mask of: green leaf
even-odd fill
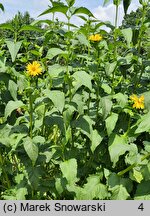
[[[4,13],[4,7],[2,3],[0,3],[0,8]]]
[[[141,95],[144,95],[144,100],[145,110],[146,108],[149,112],[150,110],[150,99],[149,101],[150,95],[150,91],[146,91],[148,92],[145,92]]]
[[[79,34],[78,36],[77,34],[77,39],[78,39],[80,43],[86,46],[89,46],[90,45],[89,40],[87,40],[86,36],[83,34]]]
[[[98,175],[92,175],[87,178],[87,182],[88,183],[84,184],[83,189],[81,194],[79,194],[79,199],[86,200],[93,200],[95,198],[102,200],[104,200],[108,195],[107,188],[104,184],[100,183],[100,176]],[[78,200],[78,197],[77,198]]]
[[[81,130],[81,132],[87,136],[91,141],[92,139],[92,133],[93,131],[92,126],[93,122],[89,116],[83,115],[85,116],[80,116],[74,123],[74,127],[78,128],[77,129]]]
[[[111,200],[127,200],[130,196],[125,187],[122,186],[124,185],[118,185],[114,187],[113,190],[111,198]]]
[[[13,111],[16,109],[23,107],[24,105],[22,101],[9,101],[6,106],[5,110],[5,114],[4,115],[7,120],[8,115],[9,117],[12,112]]]
[[[141,171],[143,177],[145,181],[146,181],[150,180],[150,160],[146,165],[142,166]]]
[[[95,130],[97,129],[93,130],[91,140],[92,144],[91,142],[91,151],[94,152],[96,148],[101,142],[103,139],[103,135],[97,132],[99,131]]]
[[[75,80],[73,81],[74,91],[75,91],[83,85],[84,86],[88,88],[89,88],[90,91],[92,91],[92,85],[91,81],[92,79],[91,74],[90,76],[87,72],[83,71],[79,71],[75,72],[72,76]],[[83,78],[84,76],[84,80]]]
[[[65,103],[65,96],[63,92],[56,90],[48,91],[50,90],[45,90],[44,92],[46,97],[50,98],[50,99],[53,103],[56,108],[62,113]]]
[[[61,76],[62,73],[63,75],[65,70],[66,72],[66,66],[64,66],[57,64],[53,64],[55,65],[52,65],[48,67],[48,71],[49,75],[53,78],[60,76]]]
[[[47,53],[46,58],[51,59],[58,55],[65,53],[64,52],[64,51],[58,48],[50,48]]]
[[[26,187],[21,187],[23,188],[20,188],[17,190],[16,197],[17,200],[26,200],[25,194],[26,196],[28,193],[28,192]]]
[[[110,135],[114,129],[116,125],[118,118],[118,114],[116,113],[111,113],[111,115],[105,120],[106,124],[106,127],[108,136],[110,136]]]
[[[6,57],[0,57],[0,73],[2,73],[4,74],[1,74],[1,75],[0,79],[4,81],[5,83],[4,79],[5,80],[4,76],[5,77],[9,75],[3,72],[5,72],[7,70],[6,63]]]
[[[137,123],[138,126],[135,132],[135,134],[145,132],[149,132],[150,130],[150,122],[149,124],[150,120],[150,110],[147,114],[143,115],[139,121]]]
[[[40,16],[50,13],[54,13],[59,12],[64,14],[65,16],[67,14],[68,8],[68,7],[64,5],[65,6],[62,5],[60,6],[55,6],[51,8],[46,10],[42,13],[38,16]]]
[[[33,141],[30,137],[27,137],[23,139],[24,143],[23,141],[24,148],[27,154],[31,160],[33,164],[34,165],[38,157],[38,147],[36,143],[34,143],[34,139]]]
[[[61,161],[60,168],[64,178],[66,178],[69,185],[75,184],[75,183],[77,180],[77,162],[75,158],[73,158],[66,161],[62,162]]]
[[[141,183],[141,182],[143,179],[143,177],[140,171],[137,171],[134,167],[133,172],[133,177],[135,178],[136,182]]]
[[[17,90],[18,86],[14,81],[10,80],[9,79],[8,91],[9,89],[10,93],[14,100],[17,100]]]
[[[14,62],[16,58],[17,55],[22,43],[22,41],[16,42],[6,39],[5,41],[9,50],[10,54],[11,54],[12,62]]]
[[[145,181],[140,183],[141,184],[138,184],[136,192],[134,199],[135,200],[150,200],[150,179],[149,181]]]
[[[69,8],[73,6],[75,2],[75,0],[66,0],[67,3]]]
[[[116,68],[117,64],[117,62],[109,63],[107,62],[105,65],[105,69],[107,76],[109,76],[113,73]]]
[[[132,181],[128,178],[122,178],[116,175],[118,174],[115,173],[111,173],[108,178],[107,185],[108,183],[109,189],[112,193],[111,199],[114,200],[125,200],[130,197],[129,193],[133,190],[133,186]]]
[[[91,11],[84,7],[78,7],[80,8],[76,8],[73,13],[72,15],[80,14],[84,14],[90,17],[91,17],[95,18],[93,14],[92,15]]]
[[[129,153],[126,155],[125,160],[126,164],[131,164],[131,165],[135,163],[137,164],[141,162],[141,156],[138,152],[138,150],[137,145],[136,145],[132,143],[129,145]]]
[[[101,87],[104,91],[105,93],[110,94],[111,94],[112,89],[111,88],[107,83],[102,83]]]
[[[10,31],[14,32],[14,29],[12,25],[8,23],[3,23],[5,24],[0,24],[0,29],[10,30]]]
[[[114,134],[112,133],[109,138],[109,144],[108,142],[109,146],[109,152],[112,163],[113,161],[113,166],[114,168],[119,159],[119,156],[123,155],[125,152],[129,150],[129,146],[127,140],[127,138],[123,136],[118,136],[120,135]]]
[[[122,29],[121,31],[127,43],[127,45],[129,48],[132,41],[133,33],[131,28],[126,28],[128,29]]]
[[[130,6],[131,2],[131,0],[123,0],[123,4],[125,16],[127,13],[128,7]]]
[[[106,97],[101,98],[101,101],[100,101],[102,109],[102,114],[104,119],[108,116],[111,110],[112,106],[112,102],[110,98],[106,96]]]
[[[146,151],[150,153],[150,142],[146,141],[143,141],[144,147]]]
[[[29,25],[25,25],[21,27],[19,31],[19,32],[24,31],[32,31],[43,32],[43,30],[42,29],[35,26]]]
[[[113,99],[116,99],[119,105],[123,108],[127,105],[128,101],[128,96],[125,94],[123,94],[119,92],[120,93],[115,94],[113,97]]]

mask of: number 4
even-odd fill
[[[141,203],[138,208],[139,210],[143,211],[144,209],[143,203]]]

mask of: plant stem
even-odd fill
[[[117,28],[118,16],[118,5],[116,5],[116,9],[115,20],[115,30]]]
[[[140,57],[141,46],[143,34],[145,32],[144,25],[145,18],[147,10],[146,11],[147,7],[143,5],[142,15],[141,26],[139,32],[137,47],[138,56]],[[139,76],[139,77],[138,79],[138,74],[139,70],[136,71],[135,78],[135,82],[134,89],[136,92],[136,89],[141,80],[142,75],[144,71],[144,68],[142,64],[141,68],[141,72]]]
[[[41,130],[42,135],[44,136],[44,120],[46,112],[46,106],[45,104],[43,116],[43,120]]]
[[[8,176],[5,170],[5,167],[4,169],[2,168],[4,174],[5,180],[7,183],[7,188],[10,188],[11,186]],[[4,163],[1,153],[0,154],[0,162],[2,165],[2,167],[4,167]]]
[[[121,176],[132,169],[138,165],[139,164],[135,163],[131,165],[125,169],[117,173],[118,176]],[[141,162],[149,157],[150,157],[150,153],[148,153],[148,154],[144,156],[141,158]]]
[[[117,30],[116,32],[117,28],[118,16],[118,5],[116,5],[116,11],[115,18],[115,22],[114,37],[114,61],[118,60],[117,59]],[[115,80],[115,76],[116,68],[115,68],[112,75],[113,76],[112,79],[112,89],[111,93],[114,94],[114,90],[115,86],[114,82]]]
[[[33,126],[33,109],[32,96],[30,92],[29,99],[29,109],[30,121],[29,132],[30,130],[29,134],[30,132],[30,137],[32,140],[32,134],[33,136],[32,132]]]

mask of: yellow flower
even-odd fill
[[[133,107],[133,108],[140,109],[144,109],[144,95],[143,95],[139,97],[136,95],[134,94],[130,96],[130,99],[134,102]]]
[[[102,36],[100,34],[97,34],[89,36],[89,40],[94,41],[92,42],[97,42],[102,40]]]
[[[36,62],[38,61],[32,61],[34,62],[30,63],[26,66],[27,72],[29,75],[35,77],[33,76],[40,75],[42,72],[42,68],[40,64],[41,63]]]

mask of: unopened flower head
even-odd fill
[[[89,40],[94,42],[98,42],[102,40],[102,36],[100,34],[97,34],[89,36]]]
[[[130,98],[134,103],[133,104],[133,108],[140,109],[144,109],[144,95],[143,95],[139,97],[136,95],[134,94],[130,96]]]
[[[33,62],[28,64],[26,68],[27,69],[27,73],[31,76],[33,76],[33,77],[41,74],[42,72],[42,68],[40,64],[41,63],[36,62],[38,61],[33,61]]]

